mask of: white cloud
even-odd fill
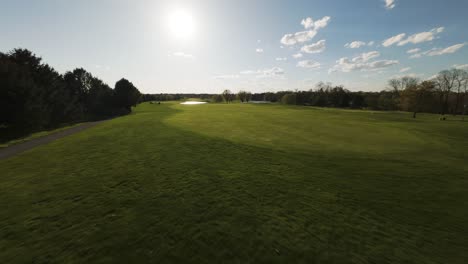
[[[320,63],[310,60],[303,60],[305,61],[300,61],[297,63],[297,67],[307,68],[311,69],[315,69],[320,68]]]
[[[359,55],[358,56],[353,58],[352,61],[353,62],[357,63],[366,62],[372,59],[380,56],[380,53],[376,51],[370,51],[372,52],[363,53]]]
[[[385,0],[385,7],[388,9],[393,9],[395,6],[395,1],[393,0]]]
[[[287,58],[286,57],[280,58],[282,57],[278,57],[274,60],[279,61],[287,61]]]
[[[422,57],[422,56],[427,54],[427,52],[422,52],[424,53],[416,53],[410,56],[409,58],[412,59],[418,58]]]
[[[370,41],[367,43],[363,41],[357,40],[354,41],[350,43],[346,43],[344,48],[357,49],[361,47],[368,46],[372,46],[376,43],[374,41]]]
[[[376,51],[372,51],[367,53],[363,53],[351,59],[347,58],[348,57],[340,58],[337,62],[330,70],[329,68],[329,73],[337,71],[347,72],[356,71],[369,71],[382,69],[400,63],[396,60],[387,60],[369,61],[380,56],[380,53]]]
[[[195,57],[191,54],[187,54],[183,52],[176,52],[172,53],[172,56],[184,58],[190,59],[194,59]]]
[[[467,44],[465,43],[461,43],[459,44],[453,45],[449,47],[441,49],[433,49],[429,51],[427,55],[430,56],[437,56],[441,55],[454,53]]]
[[[312,18],[307,18],[302,20],[301,23],[307,31],[303,31],[290,34],[285,34],[280,40],[283,45],[289,46],[309,41],[314,38],[318,31],[318,30],[327,26],[331,18],[328,16],[326,16],[321,19],[314,22]]]
[[[261,48],[257,48],[255,51],[257,52],[255,53],[262,53],[265,51]]]
[[[344,47],[354,49],[359,48],[365,46],[372,46],[374,45],[374,41],[371,41],[367,43],[363,41],[352,41],[354,42],[346,43],[344,46]]]
[[[328,16],[323,17],[322,19],[315,21],[314,26],[315,30],[322,29],[320,28],[325,28],[328,24],[331,18]]]
[[[424,75],[424,74],[408,73],[406,74],[399,74],[390,76],[390,79],[397,79],[401,78],[406,77],[418,78]]]
[[[454,53],[466,45],[466,43],[459,43],[461,44],[456,44],[448,47],[446,48],[435,48],[423,52],[415,53],[414,54],[409,57],[411,58],[419,58],[425,56],[439,56],[441,55]]]
[[[405,67],[407,68],[402,68],[399,72],[401,73],[406,72],[412,69],[410,68],[412,67]]]
[[[302,24],[306,30],[307,29],[314,27],[314,23],[312,18],[308,17],[307,18],[302,20],[301,22],[301,26]]]
[[[435,74],[425,79],[426,80],[432,80],[436,79],[439,75],[437,74]]]
[[[383,46],[386,47],[390,46],[401,41],[406,35],[405,33],[401,33],[401,34],[396,35],[385,40],[382,43]]]
[[[468,64],[462,64],[464,65],[456,64],[452,66],[453,68],[460,69],[468,70]]]
[[[402,33],[387,39],[382,42],[382,45],[385,47],[392,46],[390,45],[397,44],[398,46],[402,46],[405,45],[409,43],[416,44],[424,42],[431,41],[436,38],[436,36],[444,31],[444,27],[437,27],[439,28],[434,28],[430,30],[430,31],[417,33],[409,36],[405,39],[406,34]]]
[[[257,77],[275,76],[279,76],[284,75],[285,71],[281,68],[277,67],[273,67],[273,68],[262,69],[256,70],[249,70],[241,71],[240,74],[243,75],[257,75]]]
[[[233,74],[234,75],[222,75],[214,76],[213,79],[237,79],[241,76],[237,75]]]
[[[301,21],[301,25],[303,25],[305,29],[313,29],[317,30],[321,28],[323,28],[327,26],[330,19],[329,15],[324,17],[314,22],[312,18],[309,17]]]
[[[311,31],[305,31],[299,32],[292,34],[287,34],[282,37],[281,42],[283,44],[288,46],[298,44],[296,43],[301,43],[306,42],[312,39],[317,33],[317,31],[313,30],[309,30]]]
[[[293,54],[292,57],[297,59],[298,58],[304,57],[303,56],[303,54],[299,53],[295,54]]]
[[[309,45],[304,46],[301,48],[301,52],[308,53],[320,53],[324,51],[326,47],[326,42],[325,40],[321,40],[317,42]]]
[[[366,45],[366,43],[362,41],[354,41],[350,43],[346,43],[344,46],[344,47],[349,48],[356,49],[354,48],[359,48]]]
[[[249,70],[244,70],[246,71],[241,71],[240,74],[244,75],[248,75],[257,73],[257,71]]]
[[[430,31],[426,32],[417,33],[410,36],[406,39],[399,42],[397,46],[402,46],[407,44],[410,43],[416,44],[433,40],[437,34],[443,32],[444,28],[445,27],[438,27],[440,28],[435,28]]]
[[[415,49],[411,49],[406,52],[409,54],[411,54],[419,52],[421,49],[419,48],[413,48]]]
[[[281,68],[277,67],[272,67],[274,68],[260,70],[258,71],[257,72],[264,76],[275,76],[284,75],[285,71]]]

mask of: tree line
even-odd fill
[[[64,74],[60,74],[40,58],[27,49],[15,49],[7,53],[0,52],[0,142],[23,136],[32,132],[54,128],[64,124],[71,124],[79,122],[104,119],[116,116],[131,113],[131,107],[136,105],[140,98],[140,92],[130,81],[123,79],[118,81],[113,89],[96,77],[82,68],[75,69]]]
[[[181,100],[185,98],[198,98],[215,103],[231,103],[235,100],[242,102],[259,101],[297,105],[344,108],[378,110],[387,111],[405,111],[412,112],[415,119],[418,112],[435,113],[441,114],[443,120],[446,114],[460,114],[465,115],[468,111],[468,71],[460,69],[448,69],[440,72],[428,80],[422,80],[409,76],[393,78],[388,81],[388,88],[378,92],[349,91],[342,86],[329,83],[320,82],[312,89],[305,91],[285,91],[258,93],[253,93],[243,90],[236,94],[227,89],[220,94],[149,94],[141,96],[144,101],[158,101]]]
[[[177,93],[173,94],[169,93],[161,93],[159,94],[142,94],[140,98],[141,103],[142,102],[157,101],[175,101],[182,100],[188,98],[198,98],[204,100],[211,100],[213,94],[205,94],[185,93]]]
[[[415,119],[418,112],[435,113],[441,114],[443,120],[446,114],[450,114],[455,115],[460,114],[465,115],[468,111],[468,71],[460,69],[451,69],[442,71],[432,78],[428,80],[421,80],[417,78],[408,76],[388,80],[388,88],[379,92],[353,92],[348,90],[343,87],[321,82],[316,85],[315,89],[311,89],[307,91],[286,91],[259,93],[252,94],[248,92],[242,91],[237,94],[237,98],[242,102],[255,101],[262,101],[275,102],[293,105],[306,105],[310,106],[344,108],[365,109],[391,111],[405,111],[412,112]],[[230,93],[229,90],[225,90],[222,94],[213,96],[215,102],[231,102],[235,96]],[[240,98],[245,98],[246,93],[249,96],[247,100]]]
[[[422,80],[409,76],[393,78],[388,81],[388,88],[378,92],[349,91],[342,86],[329,83],[320,82],[312,89],[305,91],[282,91],[276,92],[254,93],[242,90],[236,94],[227,89],[220,94],[149,94],[141,96],[144,101],[158,101],[181,100],[185,98],[198,98],[215,103],[231,103],[235,100],[242,102],[259,101],[297,105],[344,108],[378,110],[387,111],[405,111],[412,112],[415,119],[418,112],[435,113],[441,114],[443,120],[446,114],[460,114],[465,115],[468,111],[468,71],[460,69],[448,69],[440,72],[428,80]]]

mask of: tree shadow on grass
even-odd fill
[[[244,262],[267,263],[302,262],[412,262],[427,263],[448,260],[453,264],[468,256],[460,249],[466,246],[463,232],[455,233],[461,227],[449,217],[438,215],[446,212],[438,207],[448,205],[447,211],[460,210],[459,205],[435,199],[432,194],[448,183],[440,180],[436,186],[433,177],[411,179],[412,163],[395,164],[366,158],[353,158],[349,152],[332,156],[308,155],[241,144],[202,135],[167,125],[162,120],[180,111],[164,105],[154,105],[132,115],[116,119],[86,131],[38,148],[6,161],[0,161],[0,206],[5,209],[0,211],[0,261],[21,262],[205,262]],[[396,171],[410,170],[408,175],[395,175],[387,170],[390,166]],[[417,200],[433,196],[430,203]]]

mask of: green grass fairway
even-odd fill
[[[67,137],[0,162],[0,263],[282,263],[466,263],[468,257],[468,122],[454,121],[439,121],[436,115],[420,115],[413,120],[410,113],[393,113],[263,105],[231,104],[181,105],[173,103],[139,105],[131,115],[111,120],[83,132]]]

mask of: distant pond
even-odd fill
[[[188,105],[195,105],[202,104],[206,104],[206,102],[194,101],[185,101],[187,102],[183,102],[179,104]]]

